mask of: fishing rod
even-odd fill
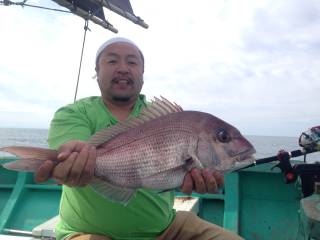
[[[304,156],[304,157],[308,154],[313,153],[318,151],[320,150],[312,149],[298,149],[300,150],[296,150],[289,152],[287,152],[283,150],[280,150],[277,155],[271,156],[272,157],[261,158],[256,160],[251,164],[240,169],[240,170],[244,169],[258,165],[272,162],[279,161],[284,157],[288,157],[290,159],[296,157]],[[283,156],[286,155],[288,156]]]

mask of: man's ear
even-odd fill
[[[98,79],[99,66],[96,65],[95,68],[95,77],[98,82],[99,82]]]

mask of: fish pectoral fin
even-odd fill
[[[194,168],[194,159],[193,161],[192,157],[191,157],[187,159],[186,158],[184,167],[187,171],[191,171],[192,168]]]
[[[98,178],[94,178],[89,184],[93,189],[96,192],[100,195],[110,200],[110,201],[120,203],[124,205],[127,205],[135,193],[135,189],[124,188],[122,187],[116,186],[104,180],[102,180]]]
[[[189,158],[185,160],[186,164],[185,165],[185,170],[186,168],[189,172],[190,171],[194,168],[203,168],[203,166],[201,162],[198,157],[194,154],[191,154]]]
[[[189,144],[187,153],[185,157],[186,165],[186,169],[189,171],[194,168],[203,168],[203,165],[200,160],[196,154],[196,149],[198,145],[199,139],[198,137],[195,137],[190,139],[190,144]]]

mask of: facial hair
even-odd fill
[[[112,96],[112,100],[116,102],[129,102],[130,101],[130,97],[128,96]]]

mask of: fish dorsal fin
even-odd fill
[[[118,135],[128,130],[129,129],[134,128],[143,124],[149,121],[169,114],[178,112],[182,112],[184,110],[180,106],[175,103],[171,103],[170,101],[165,98],[161,96],[159,100],[156,96],[147,107],[142,110],[138,117],[128,119],[128,120],[119,123],[113,126],[100,131],[91,137],[88,143],[93,145],[98,146],[104,143]]]

